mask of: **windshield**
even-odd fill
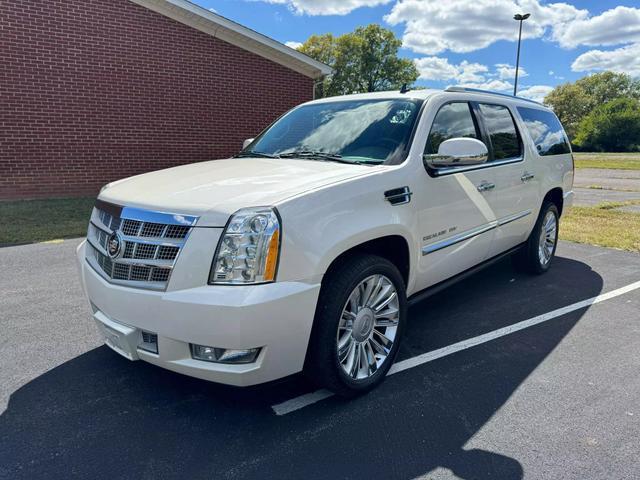
[[[353,163],[390,164],[400,163],[404,160],[412,132],[422,100],[387,99],[383,100],[338,101],[334,102],[304,105],[293,109],[278,120],[245,149],[242,153],[269,156],[312,158]]]

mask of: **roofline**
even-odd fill
[[[331,67],[268,37],[208,10],[187,0],[130,0],[130,1],[217,38],[275,62],[313,79],[318,79],[333,72]]]
[[[543,104],[534,100],[504,93],[488,90],[467,87],[457,86],[450,86],[445,89],[444,92],[458,92],[475,93],[492,95],[510,98],[516,100],[533,103],[537,105],[542,106],[548,108]]]

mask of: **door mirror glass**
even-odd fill
[[[245,140],[244,140],[242,148],[243,150],[247,148],[254,140],[254,138],[250,138]]]
[[[424,154],[423,159],[425,166],[433,168],[478,165],[486,162],[488,158],[488,150],[486,146],[482,141],[472,138],[462,138],[458,137],[449,139],[444,141],[439,145],[437,154]]]

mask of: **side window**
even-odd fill
[[[570,148],[568,140],[563,128],[556,116],[552,112],[533,108],[517,107],[518,111],[524,122],[527,129],[533,140],[539,155],[543,156],[570,153]]]
[[[427,141],[424,154],[438,154],[438,148],[443,141],[453,138],[462,137],[479,138],[478,132],[472,116],[469,104],[466,102],[456,102],[446,104],[440,108],[434,119]]]
[[[522,154],[522,148],[520,138],[509,109],[503,105],[485,104],[479,103],[479,109],[485,126],[490,139],[493,151],[493,160],[500,160],[518,157]]]

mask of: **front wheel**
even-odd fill
[[[347,259],[325,277],[320,295],[313,328],[305,370],[306,375],[319,384],[343,396],[350,396],[370,390],[383,381],[397,353],[406,318],[406,297],[404,281],[398,269],[386,259],[373,255],[358,254]]]
[[[549,269],[557,247],[558,235],[559,214],[556,206],[553,202],[544,201],[540,213],[533,230],[530,235],[526,243],[521,250],[514,255],[513,260],[517,269],[531,273],[538,274],[544,273]]]

